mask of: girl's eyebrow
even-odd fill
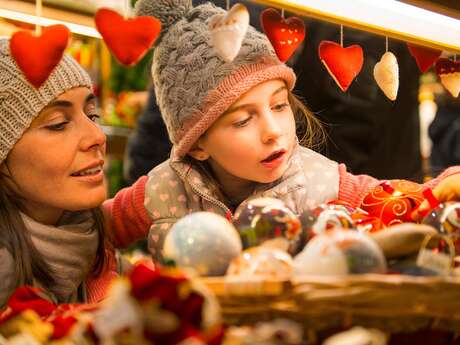
[[[221,115],[224,116],[233,112],[246,108],[251,106],[252,104],[248,103],[250,104],[244,104],[233,107],[231,107],[223,114]],[[287,88],[285,85],[281,86],[281,87],[274,91],[270,97],[272,97],[281,92],[288,89]]]
[[[97,99],[97,97],[92,93],[91,93],[86,97],[85,102],[86,103],[87,103],[95,99]]]

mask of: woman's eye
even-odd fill
[[[59,123],[47,126],[45,127],[48,129],[54,131],[60,131],[64,130],[66,126],[69,122],[70,121],[64,121]]]
[[[244,120],[233,123],[233,126],[236,127],[242,127],[244,126],[251,120],[252,116],[250,116],[244,119]]]
[[[288,103],[279,103],[281,104],[276,104],[273,108],[274,111],[282,111],[286,109],[286,108],[290,106],[289,105]]]

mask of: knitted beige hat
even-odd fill
[[[52,72],[48,80],[38,89],[33,86],[27,81],[15,62],[11,57],[8,39],[0,39],[0,165],[16,143],[30,125],[32,121],[41,111],[47,104],[60,95],[70,89],[83,86],[92,89],[91,79],[81,66],[72,58],[66,54],[63,58]]]
[[[291,68],[280,62],[266,36],[250,26],[244,38],[240,51],[233,61],[228,62],[219,56],[212,45],[208,25],[211,18],[217,14],[226,13],[209,2],[193,8],[190,0],[139,0],[136,4],[137,15],[152,15],[162,22],[162,32],[155,45],[152,68],[152,75],[158,104],[167,127],[170,138],[173,144],[173,157],[180,157],[185,155],[201,135],[242,95],[258,84],[273,79],[283,79],[290,90],[294,87],[295,75]]]

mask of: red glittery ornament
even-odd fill
[[[425,200],[424,191],[426,188],[419,184],[405,180],[392,180],[383,182],[368,193],[361,204],[360,208],[368,212],[370,216],[379,218],[385,226],[390,226],[406,222],[412,222],[411,213]]]

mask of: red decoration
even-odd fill
[[[167,332],[159,332],[153,326],[152,330],[148,325],[144,330],[144,334],[148,340],[156,344],[171,345],[179,343],[187,339],[195,338],[206,344],[220,344],[223,336],[223,331],[221,327],[217,326],[213,329],[203,330],[202,320],[203,310],[205,299],[202,294],[194,290],[190,281],[184,274],[176,269],[158,266],[155,265],[150,262],[146,261],[135,265],[129,274],[129,279],[131,283],[131,293],[136,300],[146,305],[152,302],[161,303],[161,309],[174,313],[180,322],[174,330]]]
[[[435,70],[441,81],[444,87],[450,92],[453,97],[458,97],[460,90],[460,61],[453,61],[444,58],[440,58],[435,65]]]
[[[23,73],[25,77],[34,87],[39,88],[48,78],[51,73],[61,60],[69,41],[70,32],[68,28],[60,24],[42,28],[42,34],[36,37],[33,33],[25,31],[19,31],[13,34],[10,40],[10,48],[12,56]]]
[[[425,188],[423,186],[413,182],[404,180],[390,180],[382,183],[373,189],[370,193],[366,195],[360,207],[372,216],[379,218],[385,226],[390,226],[406,222],[413,222],[411,214],[425,199],[424,192]]]
[[[419,70],[423,73],[427,71],[438,59],[442,52],[442,51],[429,48],[423,47],[408,43],[407,45],[410,53],[415,59]]]
[[[435,66],[435,70],[437,74],[438,75],[454,73],[456,73],[460,72],[460,61],[452,61],[448,59],[444,58],[440,58],[436,63]]]
[[[351,219],[352,217],[355,227],[361,232],[370,233],[375,232],[380,230],[385,227],[384,226],[381,220],[377,217],[367,215],[363,213],[356,212],[356,213],[351,214]]]
[[[0,314],[0,323],[3,323],[17,315],[26,310],[32,310],[36,312],[39,316],[44,317],[48,316],[56,309],[56,305],[50,302],[44,298],[43,292],[39,289],[27,286],[25,286],[16,289],[10,297],[7,304],[7,308],[4,312]]]
[[[95,19],[95,23],[97,28],[107,45],[119,62],[127,66],[131,66],[137,63],[147,52],[158,36],[161,30],[161,24],[159,20],[151,16],[141,16],[133,18],[124,19],[119,13],[107,8],[101,8],[96,12]]]
[[[297,17],[289,17],[288,19],[284,19],[276,9],[268,8],[261,13],[260,17],[263,30],[272,44],[279,59],[283,62],[287,61],[304,39],[305,37],[305,28],[303,20]]]
[[[319,46],[319,57],[339,87],[345,92],[348,88],[354,79],[359,73],[363,65],[363,49],[358,45],[354,45],[344,48],[335,42],[327,41],[322,41]]]

